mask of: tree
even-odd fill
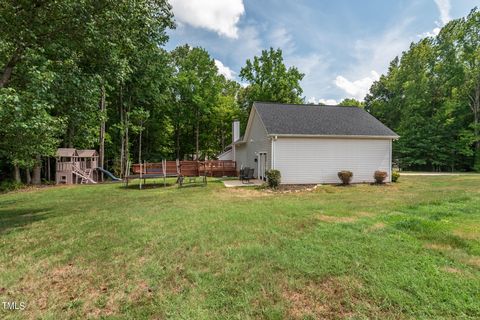
[[[17,1],[5,0],[0,6],[0,24],[8,27],[0,33],[0,95],[4,101],[15,103],[15,111],[22,115],[16,125],[24,125],[44,131],[35,133],[44,139],[31,139],[37,145],[25,144],[29,151],[22,154],[22,163],[8,156],[9,162],[31,164],[32,160],[24,157],[34,157],[34,173],[39,173],[39,157],[51,155],[53,150],[60,145],[82,148],[92,148],[113,141],[108,131],[118,115],[114,112],[112,121],[107,118],[113,114],[107,107],[117,102],[108,100],[123,94],[117,94],[137,69],[145,66],[134,63],[146,52],[158,56],[162,55],[160,47],[168,38],[164,30],[173,26],[171,8],[166,0],[112,1],[103,0],[57,1]],[[48,81],[31,81],[34,72],[49,76]],[[6,135],[13,141],[2,141],[2,149],[15,144],[16,136]],[[3,109],[4,121],[11,110]],[[132,89],[126,93],[135,92],[135,97],[142,96]],[[8,152],[0,149],[4,158]],[[147,93],[150,88],[140,87]],[[32,114],[33,105],[36,111]],[[98,130],[99,126],[106,128]]]
[[[470,170],[478,168],[479,121],[480,93],[480,13],[475,9],[465,18],[454,20],[443,27],[438,36],[424,39],[412,44],[402,56],[393,60],[387,73],[372,85],[370,92],[365,99],[365,109],[396,131],[401,137],[394,145],[394,156],[399,160],[402,167],[414,169],[447,170]]]
[[[249,108],[254,101],[278,102],[283,103],[300,103],[304,100],[301,97],[303,91],[300,85],[300,81],[304,78],[304,74],[298,71],[297,67],[291,67],[287,68],[284,62],[281,49],[274,50],[272,47],[268,50],[263,50],[260,57],[255,56],[253,60],[248,59],[245,66],[240,70],[240,78],[249,83],[248,87],[244,90],[243,102]]]
[[[172,53],[172,57],[176,68],[175,76],[176,80],[174,97],[176,107],[173,111],[172,118],[174,119],[177,144],[177,155],[181,157],[180,146],[181,135],[183,131],[193,128],[193,152],[187,152],[193,154],[195,159],[199,159],[200,155],[201,135],[200,131],[210,119],[212,113],[212,109],[217,103],[221,87],[220,77],[214,61],[204,49],[196,47],[192,48],[186,45],[177,47]]]
[[[49,83],[51,82],[51,73],[34,72],[28,72],[31,75],[30,80],[33,84],[28,87],[32,90],[17,91],[12,88],[0,90],[0,135],[2,138],[0,141],[0,156],[5,156],[14,167],[14,177],[17,182],[20,182],[20,168],[25,169],[27,183],[33,182],[35,184],[40,184],[40,164],[41,156],[49,156],[53,155],[57,147],[63,127],[63,119],[54,117],[49,114],[52,107],[45,98],[48,94]],[[34,178],[32,182],[30,170],[34,168]]]
[[[359,101],[353,98],[345,98],[338,104],[341,106],[354,106],[362,108],[364,108],[364,102]]]

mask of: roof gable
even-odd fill
[[[252,128],[254,124],[255,120],[258,120],[259,124],[262,128],[267,136],[268,132],[260,116],[256,111],[255,104],[254,104],[251,109],[247,123],[247,125],[244,134],[233,144],[241,144],[246,142],[250,139]]]
[[[56,154],[57,157],[72,157],[77,156],[77,153],[75,148],[58,148]]]
[[[90,149],[86,149],[84,150],[77,150],[78,156],[81,157],[93,157],[98,156],[97,151],[95,150]]]
[[[255,102],[252,108],[256,110],[269,135],[288,135],[292,136],[299,135],[322,136],[355,136],[382,137],[397,138],[398,135],[362,108],[356,107],[332,106],[302,105],[261,102]]]

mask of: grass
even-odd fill
[[[322,186],[311,192],[281,194],[252,189],[225,189],[220,182],[211,181],[207,187],[124,189],[118,184],[48,188],[31,191],[0,195],[0,301],[26,302],[27,308],[21,311],[0,310],[0,319],[42,318],[47,319],[77,318],[154,319],[298,319],[377,318],[382,319],[437,318],[473,319],[480,317],[480,176],[464,176],[402,177],[399,183],[387,186],[359,185],[350,187]]]

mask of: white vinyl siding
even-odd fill
[[[255,162],[259,152],[267,152],[267,161],[266,170],[270,169],[271,163],[271,139],[267,135],[267,133],[256,111],[252,116],[250,127],[245,137],[246,143],[242,144],[236,146],[237,168],[246,167],[254,168],[255,172],[254,175],[257,176],[258,170],[257,162]]]
[[[229,150],[225,152],[224,152],[218,156],[218,160],[233,160],[233,152],[231,148],[230,150]]]
[[[274,150],[275,154],[274,165],[282,174],[282,183],[287,184],[328,183],[340,183],[337,173],[342,170],[348,170],[353,172],[353,183],[374,182],[373,174],[377,170],[385,171],[389,173],[387,180],[390,181],[391,171],[391,139],[331,138],[295,138],[279,137],[274,143]]]
[[[246,162],[247,156],[246,158],[247,149],[247,145],[245,144],[240,144],[234,146],[236,149],[235,155],[236,159],[235,158],[237,169],[238,170],[240,170],[242,168],[242,164],[244,167]]]

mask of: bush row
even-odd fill
[[[280,185],[281,181],[281,174],[279,170],[270,169],[266,173],[267,183],[270,188],[275,189]],[[349,185],[353,177],[353,172],[347,170],[343,170],[337,174],[343,185]],[[385,180],[388,176],[388,173],[384,171],[375,171],[373,176],[377,184],[383,184]],[[400,172],[394,171],[392,173],[392,182],[397,182],[400,176]]]
[[[353,177],[353,173],[350,171],[344,170],[339,172],[338,171],[338,176],[341,181],[343,185],[349,185]],[[376,184],[383,184],[388,176],[388,174],[386,171],[382,171],[376,170],[378,171],[375,171],[373,176]],[[397,182],[400,176],[400,172],[394,171],[392,173],[392,182]]]

